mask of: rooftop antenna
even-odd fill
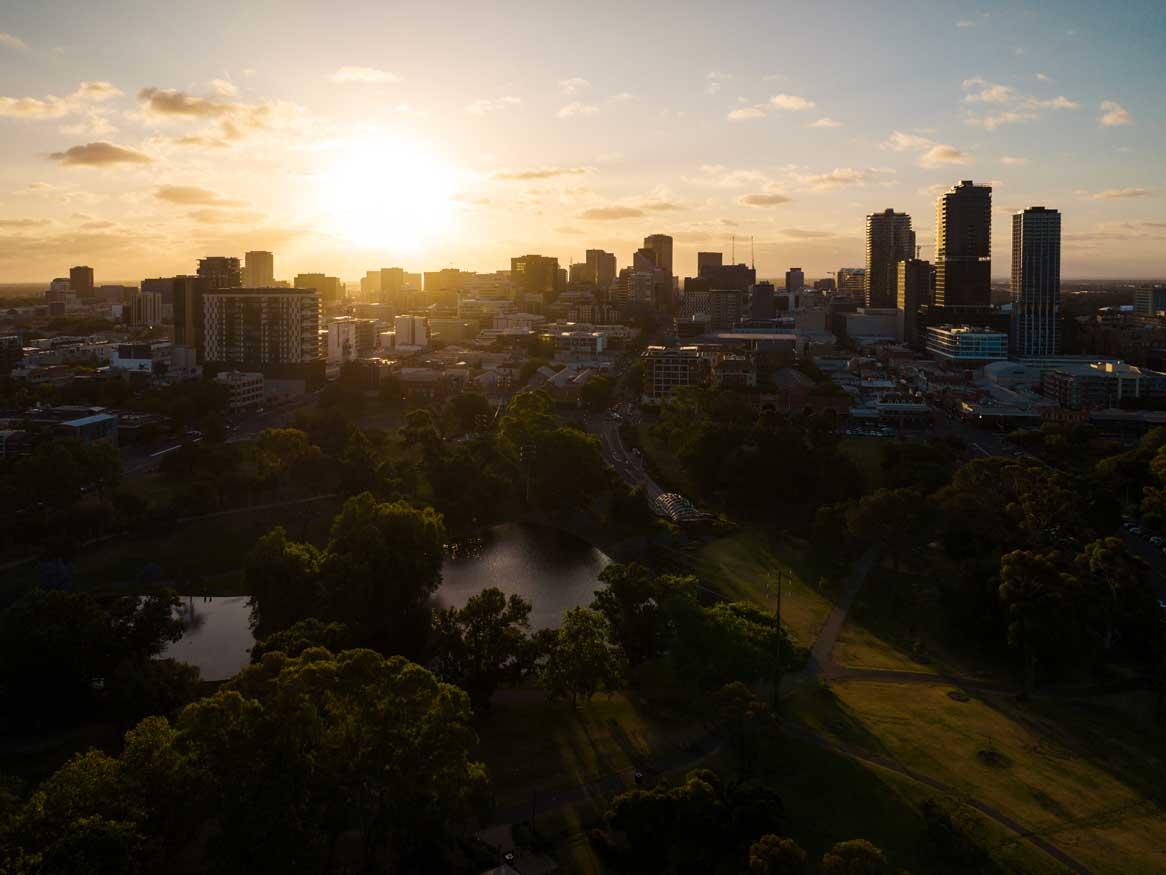
[[[731,237],[731,263],[735,263],[735,233]]]
[[[755,254],[754,239],[751,235],[750,239],[751,251],[751,269],[755,269]]]

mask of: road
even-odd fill
[[[626,448],[620,434],[620,421],[612,420],[600,415],[588,415],[584,421],[588,430],[599,437],[605,458],[630,486],[642,486],[648,499],[653,500],[665,491],[654,480],[645,470],[642,457]]]

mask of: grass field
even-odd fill
[[[1055,723],[1034,710],[1021,714],[1015,702],[972,699],[963,703],[950,697],[947,687],[843,682],[828,690],[807,690],[792,705],[801,719],[830,737],[892,758],[1010,815],[1098,872],[1149,873],[1166,870],[1166,816],[1147,788],[1161,785],[1161,764],[1144,759],[1142,770],[1156,769],[1156,774],[1142,787],[1116,776],[1126,764],[1110,761],[1102,750],[1083,750],[1063,722]]]
[[[814,585],[816,579],[807,580],[799,551],[789,544],[776,546],[755,529],[745,529],[705,544],[696,552],[693,572],[707,585],[718,589],[731,599],[749,601],[768,608],[773,608],[772,582],[778,569],[784,570],[782,614],[783,623],[804,647],[812,644],[832,607],[831,594],[819,592]]]

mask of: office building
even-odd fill
[[[534,254],[529,254],[511,259],[511,282],[516,294],[537,295],[547,302],[554,300],[558,292],[558,259]]]
[[[854,297],[865,300],[865,268],[840,268],[836,274],[836,289],[838,294],[849,297]]]
[[[866,263],[864,279],[864,303],[869,308],[890,308],[895,306],[898,262],[915,258],[915,233],[912,229],[911,217],[905,213],[897,213],[892,208],[866,216]]]
[[[749,314],[751,320],[770,320],[776,318],[775,289],[772,283],[766,282],[753,284],[750,290],[750,301]]]
[[[745,264],[711,266],[706,266],[698,279],[707,285],[703,286],[712,289],[729,289],[747,292],[750,287],[756,283],[756,273],[755,269]],[[684,286],[687,290],[689,282],[687,278]]]
[[[266,251],[250,251],[245,253],[242,283],[245,287],[258,288],[272,287],[274,283],[274,262],[273,253]]]
[[[927,353],[937,360],[947,364],[972,367],[1007,359],[1007,334],[982,327],[944,325],[927,327],[925,341]]]
[[[653,400],[662,399],[674,389],[685,386],[704,386],[709,382],[711,371],[709,360],[701,355],[697,347],[676,347],[649,346],[640,357],[645,367],[643,387],[644,397]]]
[[[212,256],[200,259],[198,263],[197,276],[205,280],[207,289],[240,288],[242,283],[242,273],[239,259],[235,257]]]
[[[662,234],[655,234],[644,238],[644,248],[654,251],[657,256],[656,260],[657,266],[664,270],[670,278],[673,274],[673,237]]]
[[[208,288],[203,291],[204,360],[208,365],[227,366],[231,369],[263,372],[267,377],[285,368],[322,363],[319,338],[320,320],[319,294],[313,290],[277,288],[257,289],[228,289]]]
[[[92,268],[87,266],[77,266],[70,268],[69,279],[71,291],[80,298],[89,299],[93,297],[94,291],[94,272]]]
[[[394,343],[397,348],[412,347],[425,348],[428,343],[428,335],[425,317],[402,315],[396,317],[394,322],[395,338]]]
[[[920,348],[922,338],[919,325],[919,307],[930,304],[934,281],[934,270],[929,261],[912,258],[899,261],[897,265],[896,288],[896,305],[899,330],[896,338],[914,348]]]
[[[1146,316],[1166,316],[1166,285],[1156,284],[1155,285],[1138,287],[1134,294],[1134,312],[1139,315]]]
[[[1137,367],[1120,362],[1108,362],[1067,364],[1041,371],[1041,392],[1045,397],[1056,400],[1060,406],[1072,409],[1100,409],[1121,407],[1124,401],[1147,398],[1156,399],[1166,398],[1166,374]]]
[[[139,295],[140,299],[140,317],[137,324],[153,326],[174,323],[174,291],[175,283],[173,277],[142,279]]]
[[[827,292],[832,292],[836,290],[836,282],[834,277],[828,277],[816,279],[813,284],[814,291]]]
[[[723,253],[717,252],[697,252],[697,277],[703,277],[706,270],[714,270],[723,267]]]
[[[786,271],[785,278],[785,287],[788,298],[788,304],[787,311],[794,312],[797,308],[797,296],[805,289],[805,281],[804,272],[801,268],[795,267]]]
[[[229,395],[229,407],[232,412],[236,412],[256,407],[263,402],[265,383],[265,379],[263,373],[235,371],[225,371],[217,374],[215,379],[227,387]]]
[[[382,286],[380,270],[369,270],[360,281],[360,288],[361,298],[367,301],[376,298],[380,294]]]
[[[1061,214],[1056,210],[1035,206],[1014,214],[1012,226],[1011,313],[1011,345],[1013,354],[1019,356],[1051,356],[1057,353],[1057,321],[1060,304],[1060,268]]]
[[[315,291],[319,297],[321,305],[338,303],[344,296],[344,288],[339,278],[327,276],[321,273],[302,273],[295,276],[293,283],[294,288],[302,290]]]
[[[347,316],[330,319],[327,325],[327,360],[329,364],[342,364],[356,358],[358,350],[357,331],[357,320],[352,317]]]
[[[935,305],[950,315],[960,315],[959,311],[987,310],[990,305],[991,255],[991,187],[965,180],[939,197],[936,210],[936,280]]]
[[[203,295],[206,288],[206,281],[195,276],[178,276],[171,280],[173,300],[174,346],[175,348],[173,358],[183,371],[187,372],[195,366],[202,364],[204,357],[204,310]]]
[[[617,275],[617,263],[615,254],[596,249],[588,249],[586,253],[586,264],[590,280],[600,289],[609,289]]]

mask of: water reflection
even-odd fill
[[[478,591],[493,585],[508,594],[520,594],[532,603],[531,624],[535,630],[557,626],[564,611],[572,607],[590,604],[601,570],[611,561],[605,554],[578,538],[551,528],[521,524],[509,524],[493,528],[481,541],[462,546],[444,560],[443,581],[433,600],[436,607],[461,607]],[[234,675],[247,664],[254,640],[250,627],[250,610],[247,597],[183,597],[182,611],[186,634],[167,649],[163,655],[198,666],[204,680],[223,680]]]

